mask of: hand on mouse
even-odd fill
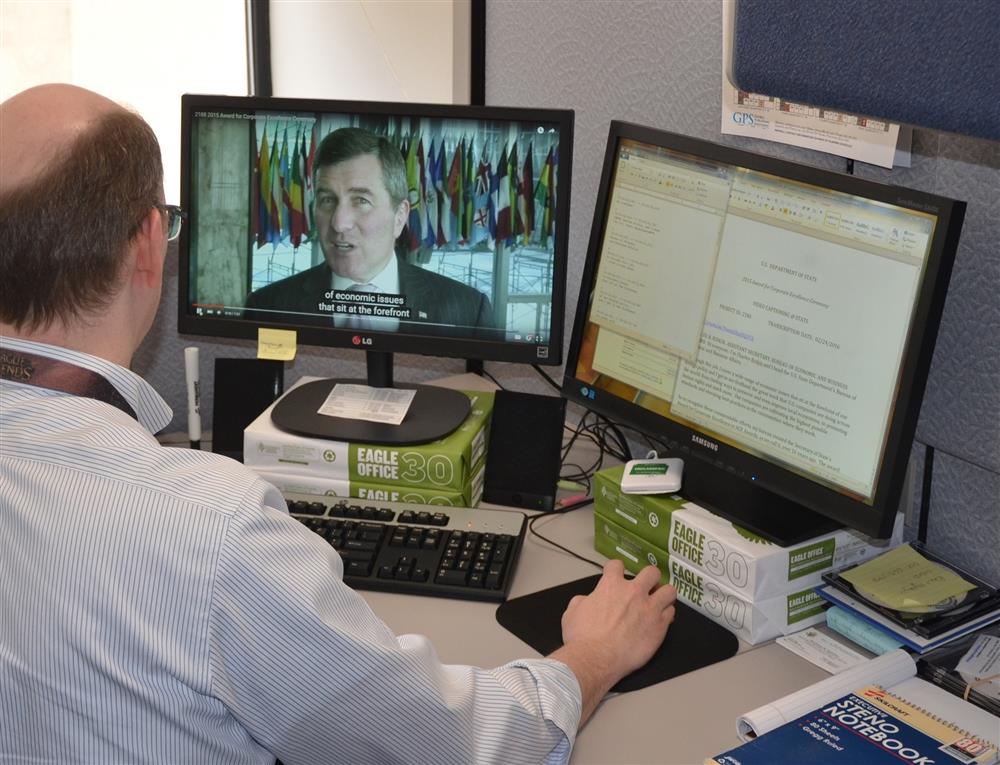
[[[660,570],[653,566],[648,566],[632,579],[626,579],[623,564],[618,560],[611,560],[605,565],[603,575],[590,595],[573,597],[562,617],[563,646],[550,656],[567,664],[577,677],[583,693],[583,713],[581,724],[588,718],[604,695],[618,680],[647,663],[662,642],[675,615],[676,590],[670,585],[660,585]]]

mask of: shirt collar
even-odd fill
[[[39,342],[0,336],[0,347],[32,353],[77,365],[101,375],[122,395],[136,413],[139,423],[151,433],[155,434],[169,425],[173,415],[169,406],[148,382],[130,370],[104,359],[89,354]]]
[[[366,283],[374,285],[380,293],[389,294],[399,294],[399,280],[397,259],[394,254],[386,263],[382,270]],[[337,275],[331,268],[332,282],[330,287],[334,290],[345,291],[359,282]]]

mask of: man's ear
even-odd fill
[[[161,282],[167,247],[165,227],[161,211],[157,208],[151,207],[149,212],[142,222],[138,231],[130,244],[133,254],[133,278],[141,280],[141,285],[149,287],[157,287]]]
[[[408,220],[410,209],[410,202],[405,198],[398,206],[394,216],[395,230],[395,237],[398,237],[401,233]]]

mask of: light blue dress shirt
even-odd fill
[[[205,452],[161,446],[152,435],[170,423],[171,410],[147,383],[130,371],[96,357],[3,337],[0,346],[66,360],[103,374],[133,406],[139,422],[108,403],[0,380],[0,763],[272,763],[276,755],[285,763],[559,763],[568,760],[581,713],[580,689],[568,667],[553,660],[524,660],[490,670],[442,664],[425,637],[394,634],[342,580],[342,560],[330,546],[289,517],[280,493],[235,461]]]

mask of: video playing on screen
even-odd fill
[[[539,360],[548,355],[556,271],[556,209],[560,159],[560,123],[453,118],[355,112],[197,109],[192,113],[189,184],[191,219],[187,304],[190,316],[245,320],[259,325],[315,327],[460,339],[482,339],[537,346]]]

